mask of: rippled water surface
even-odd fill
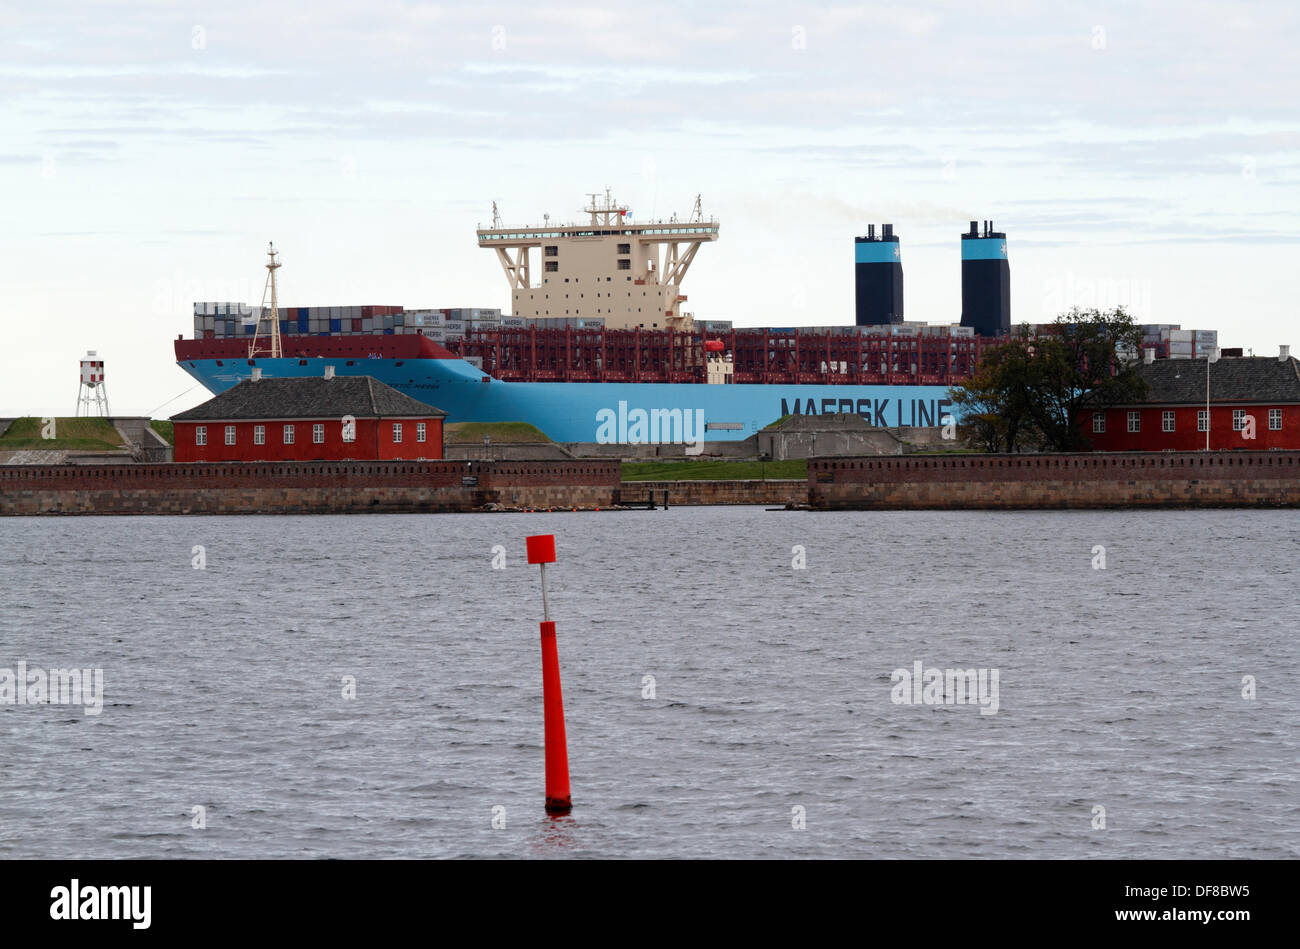
[[[0,519],[0,668],[103,668],[103,714],[89,717],[79,707],[0,704],[0,857],[1261,857],[1299,854],[1296,586],[1300,520],[1294,512],[780,513],[754,508],[680,508],[654,512],[529,515]],[[560,562],[550,571],[566,703],[574,813],[556,821],[544,817],[538,571],[522,562],[525,534],[556,533]],[[890,673],[919,661],[927,667],[997,669],[1000,708],[894,704]],[[507,569],[491,569],[495,544],[506,547]],[[791,569],[794,545],[806,548],[806,570]],[[1257,699],[1243,699],[1243,676],[1256,677]],[[206,548],[206,570],[192,568],[195,544]],[[206,829],[193,829],[194,806],[206,808]],[[342,697],[345,676],[356,677],[356,699]],[[1095,545],[1105,546],[1106,569],[1093,569]]]

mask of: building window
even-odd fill
[[[1209,414],[1207,410],[1198,410],[1198,432],[1209,432]]]
[[[618,260],[618,270],[630,270],[630,259],[623,258]]]
[[[1093,412],[1092,429],[1094,434],[1105,433],[1105,412]]]
[[[558,255],[558,245],[552,245],[550,246],[545,246],[544,251],[544,255],[548,257],[554,257]]]
[[[254,429],[254,441],[255,445],[265,445],[265,425],[256,425]]]
[[[236,444],[236,427],[233,425],[227,425],[224,433],[225,441],[226,446],[232,446]]]
[[[356,439],[356,424],[355,420],[350,417],[342,423],[342,441],[345,443],[353,443]]]
[[[313,444],[323,444],[324,440],[324,423],[313,424]]]
[[[416,424],[417,430],[416,434],[417,438],[417,442],[422,443],[426,442],[426,423],[421,422]]]
[[[1127,414],[1127,431],[1130,433],[1136,433],[1140,432],[1140,413],[1137,411],[1129,411]]]
[[[630,254],[630,243],[622,243],[618,245],[617,254],[622,255]]]
[[[295,438],[294,425],[290,424],[285,424],[283,428],[283,443],[286,445],[290,445],[294,444]]]
[[[196,426],[195,431],[195,444],[198,446],[205,446],[207,442],[206,426]]]
[[[1175,415],[1174,411],[1167,410],[1162,412],[1162,428],[1163,432],[1170,433],[1175,431]]]
[[[1233,431],[1242,431],[1245,424],[1245,410],[1239,409],[1233,411]]]
[[[393,432],[393,443],[402,443],[402,423],[394,423],[392,428]]]
[[[1269,409],[1269,429],[1274,431],[1281,430],[1282,426],[1282,409]]]
[[[558,261],[545,261],[545,272],[558,272]]]

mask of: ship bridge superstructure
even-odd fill
[[[575,223],[553,225],[547,215],[542,226],[504,227],[494,203],[492,227],[477,229],[478,246],[495,250],[511,289],[513,313],[516,317],[592,319],[612,329],[690,329],[693,317],[680,309],[687,298],[682,291],[683,280],[702,244],[718,239],[719,221],[704,217],[698,195],[690,219],[634,220],[630,209],[613,199],[608,188],[602,196],[594,192],[583,211],[589,219]]]

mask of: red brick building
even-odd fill
[[[443,458],[443,411],[408,396],[369,376],[331,377],[248,379],[197,407],[174,416],[175,462],[382,460],[437,460]]]
[[[1277,357],[1224,357],[1209,365],[1209,407],[1207,416],[1206,401],[1207,363],[1206,359],[1161,359],[1141,366],[1139,372],[1151,388],[1144,402],[1083,413],[1078,421],[1095,451],[1202,451],[1206,449],[1207,426],[1211,451],[1238,450],[1300,449],[1300,363],[1288,355]]]

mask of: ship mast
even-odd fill
[[[282,264],[276,260],[277,252],[271,242],[268,251],[269,260],[266,265],[268,276],[261,307],[249,352],[249,359],[255,358],[263,320],[265,316],[267,299],[269,294],[271,327],[269,334],[270,358],[282,358],[282,352],[279,328],[276,272]]]

